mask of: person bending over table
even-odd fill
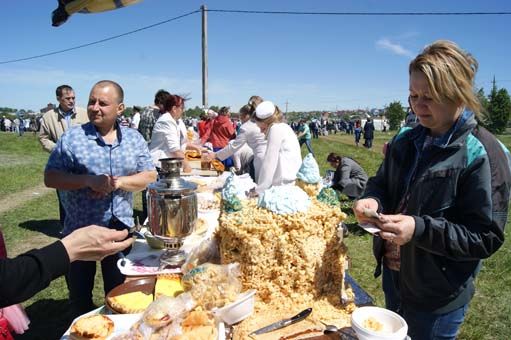
[[[509,165],[509,151],[490,133],[478,124],[475,116],[480,113],[481,107],[473,88],[478,64],[472,56],[450,41],[437,41],[425,48],[409,65],[409,88],[412,107],[420,122],[416,128],[403,128],[390,142],[386,156],[376,175],[369,180],[364,195],[354,204],[354,212],[359,222],[372,222],[382,229],[374,239],[373,249],[377,262],[375,277],[383,272],[382,283],[387,308],[401,313],[408,324],[410,337],[415,340],[430,339],[455,339],[475,291],[474,282],[484,259],[496,252],[504,242],[504,229],[507,217],[511,176]],[[382,212],[379,218],[364,216],[365,208]]]
[[[253,153],[253,164],[254,172],[252,177],[257,184],[259,174],[265,154],[267,142],[264,135],[254,121],[252,120],[253,116],[249,105],[244,105],[239,111],[242,124],[240,130],[235,139],[231,140],[226,147],[213,153],[209,153],[207,157],[210,161],[216,158],[220,159],[222,161],[232,156],[237,152],[241,150],[243,146],[248,145]]]
[[[105,80],[95,84],[90,92],[87,110],[90,122],[86,124],[69,129],[59,140],[46,165],[44,181],[47,186],[59,189],[63,194],[63,204],[66,214],[63,236],[68,235],[74,230],[83,226],[92,224],[105,226],[117,230],[124,230],[133,226],[133,192],[140,191],[146,188],[148,184],[156,180],[156,173],[146,142],[139,132],[133,129],[119,126],[117,119],[124,110],[123,99],[124,95],[121,87],[113,81]],[[92,300],[96,263],[91,261],[76,261],[71,264],[68,279],[68,285],[73,313],[80,315],[95,308]],[[104,258],[101,262],[105,295],[116,286],[124,282],[125,277],[120,272],[116,264],[119,256],[113,255]]]
[[[71,263],[78,260],[83,261],[97,261],[126,249],[133,243],[134,238],[128,238],[127,230],[118,231],[94,225],[75,230],[62,239],[40,249],[30,251],[11,259],[0,259],[0,308],[23,302],[48,286],[52,280],[68,273]]]

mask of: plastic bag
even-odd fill
[[[182,330],[181,325],[182,320],[187,316],[189,312],[195,308],[196,303],[190,293],[184,293],[174,298],[165,296],[159,298],[151,303],[142,315],[141,319],[132,327],[131,332],[138,339],[164,339],[181,334]]]
[[[220,261],[219,247],[217,242],[215,238],[209,238],[201,242],[199,246],[192,249],[190,253],[189,253],[185,262],[180,269],[184,275],[194,268],[207,262],[212,263],[219,263]]]
[[[4,307],[2,311],[3,312],[3,316],[9,323],[13,330],[17,334],[23,334],[29,327],[30,321],[27,316],[23,308],[20,304],[16,304],[8,307]]]
[[[211,310],[216,307],[222,307],[226,304],[233,302],[241,291],[240,272],[239,264],[235,263],[224,265],[218,265],[210,263],[205,263],[194,268],[183,275],[182,282],[185,291],[189,292],[195,300],[197,304],[206,310]]]

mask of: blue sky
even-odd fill
[[[254,93],[275,102],[283,109],[288,101],[288,110],[325,110],[382,107],[395,100],[406,103],[408,91],[407,64],[424,46],[438,39],[453,40],[476,57],[480,65],[476,83],[488,93],[494,74],[499,88],[511,86],[511,68],[508,61],[511,53],[509,16],[311,16],[236,14],[209,12],[209,105],[230,105],[236,111]],[[37,110],[55,100],[54,90],[58,85],[69,84],[75,89],[78,105],[84,107],[91,87],[97,80],[110,79],[119,82],[125,91],[125,104],[130,105],[146,105],[151,103],[155,93],[160,87],[177,94],[190,93],[189,106],[201,105],[201,17],[198,13],[182,19],[111,41],[61,54],[22,62],[0,65],[0,106]],[[315,1],[288,0],[230,1],[195,1],[145,0],[138,4],[118,10],[96,14],[75,14],[60,28],[51,27],[51,13],[58,1],[17,0],[3,1],[0,6],[1,38],[0,61],[22,58],[80,45],[123,33],[199,9],[204,2],[210,9],[340,12],[376,12],[511,11],[511,2],[494,0],[395,1],[391,0]]]

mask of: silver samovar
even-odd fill
[[[182,158],[168,158],[164,159],[160,159],[161,165],[161,169],[159,172],[159,180],[153,184],[149,185],[147,194],[148,202],[149,229],[154,236],[163,241],[165,250],[160,259],[160,269],[169,266],[174,267],[182,265],[185,260],[185,255],[184,251],[180,250],[185,238],[193,233],[195,229],[197,218],[197,198],[196,193],[197,185],[193,183],[186,181],[180,177],[180,171],[182,163]]]

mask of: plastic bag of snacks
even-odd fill
[[[190,294],[184,293],[174,298],[163,296],[157,299],[150,304],[143,314],[140,320],[132,326],[131,333],[137,339],[167,339],[174,336],[180,335],[182,332],[181,323],[195,307],[196,303]]]
[[[240,280],[240,270],[238,262],[225,265],[218,265],[210,263],[205,263],[194,268],[183,275],[182,282],[184,289],[191,294],[197,304],[206,310],[210,310],[216,307],[222,307],[226,304],[235,301],[242,288]]]

